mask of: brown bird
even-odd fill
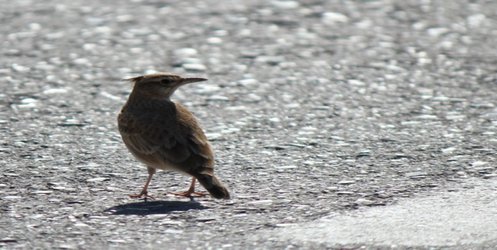
[[[198,180],[203,187],[215,198],[229,199],[230,195],[226,187],[214,174],[214,159],[213,152],[205,135],[195,117],[183,106],[170,100],[171,96],[177,88],[185,84],[208,80],[201,78],[184,78],[174,74],[166,73],[157,73],[127,79],[134,83],[133,89],[127,101],[118,117],[118,127],[123,140],[129,151],[140,161],[147,165],[148,173],[148,178],[141,192],[130,196],[134,198],[150,197],[147,192],[151,180],[157,169],[178,171],[193,177],[189,190],[174,194],[189,197],[196,196],[202,196],[206,193],[195,192],[195,181]]]

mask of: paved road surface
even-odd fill
[[[492,248],[497,245],[495,226],[488,223],[495,216],[496,138],[497,127],[496,88],[497,1],[397,1],[393,0],[335,1],[230,1],[222,0],[174,1],[146,0],[113,1],[79,0],[70,1],[0,0],[0,212],[0,247],[8,249],[83,249],[91,246],[97,249],[157,249],[166,247],[180,249],[241,249],[374,247],[407,247]],[[155,71],[170,71],[185,75],[207,77],[209,81],[179,90],[175,97],[195,113],[212,141],[217,157],[216,171],[232,191],[234,198],[229,201],[217,201],[207,198],[191,201],[164,195],[188,188],[189,177],[161,172],[154,179],[149,191],[158,199],[147,203],[126,196],[139,191],[146,178],[146,171],[125,149],[116,128],[116,117],[132,86],[121,78]],[[448,233],[459,221],[465,226]],[[479,224],[482,216],[490,218],[485,224]]]

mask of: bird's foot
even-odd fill
[[[143,191],[138,194],[133,194],[129,195],[130,198],[134,198],[139,199],[143,198],[146,202],[147,200],[148,199],[154,200],[155,198],[152,196],[148,195],[148,192],[147,191]]]
[[[190,198],[199,197],[203,197],[207,196],[208,193],[206,192],[199,192],[185,191],[183,192],[170,192],[170,194],[172,194],[176,196],[186,197]]]

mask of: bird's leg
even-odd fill
[[[146,202],[147,198],[154,199],[152,196],[148,195],[148,191],[147,190],[152,178],[156,171],[155,168],[147,167],[148,173],[149,174],[146,182],[144,186],[139,194],[132,194],[128,196],[131,198],[144,198]]]
[[[205,192],[195,192],[196,177],[192,177],[192,181],[190,186],[188,190],[183,192],[175,192],[171,193],[177,196],[190,197],[203,197],[207,195],[207,193]]]

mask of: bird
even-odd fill
[[[148,172],[148,177],[140,193],[130,195],[131,198],[154,198],[148,194],[148,187],[156,170],[171,170],[185,174],[192,177],[189,190],[172,194],[191,198],[194,197],[205,196],[206,192],[195,192],[195,185],[197,180],[215,199],[230,199],[230,194],[227,188],[214,173],[214,154],[207,138],[194,115],[182,105],[171,100],[173,93],[181,86],[188,84],[208,80],[204,78],[184,77],[171,73],[155,73],[124,79],[132,82],[134,86],[127,100],[118,116],[118,128],[123,141],[127,148],[135,158],[146,165]]]

